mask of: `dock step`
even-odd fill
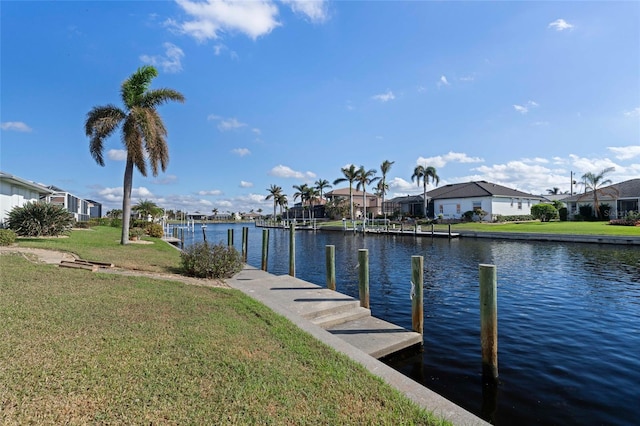
[[[340,325],[349,322],[361,319],[366,317],[371,316],[371,311],[368,309],[359,306],[344,312],[335,313],[318,317],[312,319],[311,322],[321,327],[326,329]]]

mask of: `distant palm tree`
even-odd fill
[[[217,218],[217,215],[219,210],[217,208],[213,208],[215,209],[212,209],[212,213],[214,214],[214,220],[218,219]]]
[[[319,196],[321,200],[323,198],[323,194],[325,189],[332,188],[332,186],[329,181],[328,181],[324,179],[320,179],[315,182],[315,187],[319,192]]]
[[[307,187],[306,193],[305,195],[310,207],[310,219],[311,219],[315,216],[313,210],[314,202],[317,201],[320,193],[318,189],[315,187]]]
[[[149,200],[140,200],[136,205],[132,207],[132,210],[140,214],[145,221],[151,215],[152,220],[161,213],[162,209],[154,202]]]
[[[353,184],[356,180],[358,173],[358,169],[356,169],[355,165],[351,164],[349,167],[345,167],[341,169],[344,177],[334,180],[333,185],[336,185],[343,182],[349,182],[349,199],[350,213],[350,217],[352,221],[355,219],[353,211],[353,197],[352,192],[353,188]]]
[[[282,189],[281,187],[274,184],[273,184],[266,190],[270,193],[269,194],[265,199],[266,200],[273,198],[273,218],[275,221],[276,217],[276,207],[278,203],[278,196],[282,194]]]
[[[412,181],[415,179],[419,187],[421,179],[423,182],[423,195],[424,217],[427,218],[427,209],[428,203],[427,196],[427,192],[426,188],[430,180],[436,184],[436,186],[438,185],[440,180],[435,168],[431,166],[425,167],[421,165],[417,165],[411,177]]]
[[[551,189],[547,189],[548,194],[551,195],[556,195],[560,194],[560,189],[558,187],[554,187]]]
[[[307,197],[308,191],[309,186],[305,183],[306,184],[297,185],[293,185],[293,188],[297,190],[293,195],[294,202],[299,196],[301,200],[302,212],[302,219],[304,222],[304,212],[305,202]]]
[[[280,215],[282,219],[283,211],[283,207],[284,207],[288,205],[288,202],[286,194],[280,194],[276,197],[277,199],[277,203],[280,208]]]
[[[128,244],[131,209],[131,198],[134,164],[143,176],[147,175],[147,158],[151,166],[153,177],[158,175],[158,164],[164,173],[169,160],[168,147],[166,142],[167,130],[156,108],[170,100],[184,102],[184,97],[180,92],[167,88],[151,90],[149,87],[152,81],[158,74],[153,66],[142,66],[121,84],[121,95],[125,108],[124,110],[113,105],[99,106],[93,107],[87,115],[85,126],[85,133],[90,139],[90,154],[99,165],[104,166],[104,142],[122,123],[122,137],[127,153],[123,187],[123,216],[121,244]]]
[[[381,204],[384,216],[385,222],[386,227],[386,222],[387,217],[385,207],[384,205],[385,201],[385,196],[389,188],[386,179],[387,173],[390,171],[391,167],[395,162],[393,161],[385,160],[381,165],[381,172],[382,176],[378,183],[377,188],[378,191],[381,195],[382,200]]]
[[[617,190],[613,188],[606,192],[601,186],[609,185],[612,183],[611,179],[604,179],[607,174],[612,172],[616,169],[613,167],[604,168],[598,175],[591,172],[585,173],[582,177],[585,183],[585,192],[589,190],[593,191],[594,209],[597,217],[601,219],[601,215],[599,203],[598,193],[604,194],[607,193],[613,196],[617,195]]]
[[[356,179],[357,183],[356,189],[358,190],[362,189],[363,193],[363,231],[365,225],[367,216],[366,209],[366,186],[376,181],[381,178],[374,176],[378,172],[374,169],[366,170],[362,165],[358,170]]]

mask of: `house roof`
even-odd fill
[[[339,188],[341,189],[337,189],[327,192],[326,191],[323,195],[326,197],[348,197],[349,195],[349,188]],[[354,187],[352,191],[352,196],[355,197],[357,196],[362,197],[363,193],[362,191],[358,191]],[[375,195],[367,192],[366,195],[368,197],[376,197]]]
[[[394,203],[398,204],[423,203],[423,196],[421,195],[408,195],[406,196],[400,196],[392,198],[393,199],[386,200],[386,202]]]
[[[52,190],[48,188],[43,185],[30,181],[23,179],[5,172],[0,171],[0,179],[15,183],[34,190],[40,193],[49,194],[53,192]]]
[[[628,198],[640,198],[640,178],[625,181],[598,189],[599,196],[609,196],[609,198],[623,199]],[[566,201],[572,202],[584,200],[590,196],[593,197],[593,191],[590,192],[578,194],[565,198],[561,201],[568,202]]]
[[[484,181],[477,181],[465,183],[451,184],[443,186],[427,192],[427,194],[430,198],[437,199],[469,198],[493,196],[506,197],[512,197],[536,199],[544,199],[544,197],[539,196],[509,188],[504,186]]]

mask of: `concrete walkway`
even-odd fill
[[[225,282],[231,287],[239,290],[287,318],[304,331],[359,363],[422,407],[457,425],[489,425],[485,421],[381,362],[377,358],[419,343],[423,340],[421,335],[370,316],[370,310],[359,307],[359,301],[348,296],[289,276],[276,276],[245,264],[244,270]]]

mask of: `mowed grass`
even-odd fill
[[[147,278],[95,273],[32,263],[17,255],[0,255],[0,423],[5,424],[336,424],[443,424],[363,368],[302,332],[292,323],[235,290],[194,286]]]
[[[68,237],[52,238],[20,238],[16,241],[19,246],[63,251],[73,253],[85,260],[110,262],[119,267],[127,269],[166,273],[174,273],[180,270],[180,252],[161,239],[148,237],[143,237],[143,241],[149,242],[153,244],[136,244],[120,245],[121,229],[105,226],[98,226],[90,229],[72,230]]]
[[[511,222],[499,223],[484,223],[472,222],[451,224],[451,232],[469,231],[482,232],[536,233],[553,234],[588,235],[629,236],[640,236],[640,226],[621,226],[611,225],[607,222],[585,222],[555,221],[551,222],[529,221],[515,223]],[[436,224],[433,229],[438,232],[448,232],[448,224]],[[342,226],[342,222],[334,221],[322,225],[326,226]],[[422,225],[422,231],[431,231],[431,225]],[[413,229],[413,225],[405,225],[405,229]],[[397,230],[400,225],[396,225]],[[350,225],[349,220],[346,224]]]

